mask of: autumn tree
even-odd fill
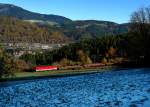
[[[92,62],[92,61],[88,55],[81,50],[78,51],[79,58],[83,65],[84,64],[91,64]]]
[[[1,47],[0,49],[0,78],[14,76],[14,73],[16,69],[16,66],[13,59],[7,55],[3,49]]]

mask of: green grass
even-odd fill
[[[21,80],[36,79],[41,78],[45,78],[45,77],[49,78],[53,78],[67,76],[79,75],[83,74],[94,73],[106,71],[106,70],[114,68],[115,67],[109,66],[110,67],[106,66],[108,67],[99,68],[89,69],[73,70],[62,70],[48,71],[32,72],[19,72],[15,73],[15,76],[14,77],[4,78],[0,80],[2,81],[6,81]]]

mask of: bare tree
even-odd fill
[[[130,33],[132,33],[133,37],[131,41],[132,41],[133,50],[137,50],[136,51],[132,53],[136,54],[135,53],[139,56],[143,56],[148,59],[150,58],[150,49],[149,51],[150,45],[150,7],[146,7],[148,8],[141,8],[133,13],[131,16],[131,20]]]
[[[145,36],[145,37],[149,35],[150,27],[150,7],[146,7],[148,8],[141,8],[137,11],[134,12],[131,16],[131,22],[130,31],[136,33],[138,33],[140,35]]]

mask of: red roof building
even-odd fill
[[[47,71],[54,70],[58,70],[58,67],[56,66],[36,66],[34,69],[34,70],[39,71]]]

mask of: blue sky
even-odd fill
[[[131,13],[141,7],[150,6],[150,0],[0,0],[0,3],[8,3],[16,5],[24,8],[31,11],[40,13],[49,14],[54,14],[64,16],[69,18],[73,20],[88,20],[86,19],[93,20],[101,20],[112,21],[120,23],[125,23],[129,21]]]

